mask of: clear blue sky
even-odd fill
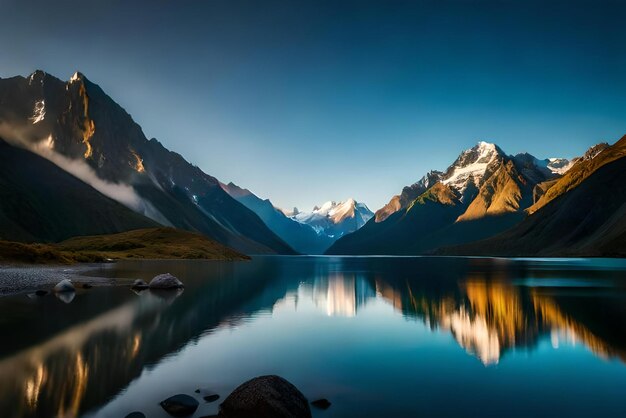
[[[307,209],[326,200],[339,200],[352,196],[375,209],[430,169],[443,169],[463,150],[479,140],[495,141],[508,153],[527,151],[539,157],[579,155],[589,146],[602,140],[613,142],[626,132],[626,2],[578,1],[351,1],[122,0],[44,1],[0,0],[0,77],[28,74],[38,68],[67,80],[76,69],[101,86],[139,122],[148,137],[155,137],[222,181],[234,181],[281,206]]]

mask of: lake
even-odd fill
[[[462,416],[551,417],[626,416],[626,260],[594,259],[512,259],[421,257],[289,257],[265,256],[246,262],[170,261],[132,261],[103,265],[89,275],[148,280],[158,273],[171,272],[186,284],[184,292],[134,292],[125,286],[80,289],[72,300],[63,301],[52,295],[36,298],[21,294],[0,298],[0,409],[2,417],[122,417],[139,409],[150,418],[168,417],[157,403],[173,394],[187,393],[201,400],[194,418],[217,413],[219,403],[239,384],[261,374],[279,374],[295,384],[309,399],[328,398],[333,405],[326,411],[313,409],[313,417],[458,417]],[[205,387],[221,395],[218,402],[204,403],[194,390]]]

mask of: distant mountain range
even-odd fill
[[[528,153],[509,155],[494,143],[482,142],[463,152],[445,171],[431,171],[399,193],[374,214],[364,204],[351,199],[341,202],[329,201],[309,212],[283,210],[234,183],[224,184],[166,148],[156,139],[147,139],[130,115],[85,76],[77,72],[66,82],[38,70],[29,76],[0,79],[0,240],[31,242],[58,242],[74,236],[109,234],[163,225],[201,233],[225,245],[249,254],[395,254],[544,255],[626,256],[626,138],[612,145],[602,143],[592,147],[581,157],[570,160],[559,158],[540,159]]]
[[[275,207],[269,199],[261,199],[253,193],[230,182],[229,184],[222,184],[222,188],[234,198],[258,215],[268,227],[298,252],[305,254],[322,254],[340,237],[355,231],[366,223],[374,215],[367,206],[352,199],[337,203],[331,201],[327,202],[320,207],[315,207],[311,213],[299,212],[296,207],[291,213]]]

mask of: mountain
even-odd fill
[[[430,171],[417,182],[409,186],[404,187],[402,191],[399,195],[395,195],[389,202],[375,213],[375,222],[382,222],[394,213],[406,208],[418,197],[436,183],[441,180],[443,173],[439,171]]]
[[[289,217],[279,209],[278,209],[267,199],[262,199],[246,189],[241,188],[231,182],[228,184],[222,184],[222,188],[231,196],[257,214],[270,229],[298,252],[304,254],[321,254],[332,244],[333,240],[323,235],[319,235],[311,226],[299,222]]]
[[[315,206],[311,212],[306,212],[296,211],[291,218],[302,224],[312,227],[319,236],[333,242],[340,238],[357,230],[366,224],[374,215],[365,204],[356,201],[351,198],[342,202],[328,201],[319,207]]]
[[[535,212],[556,198],[579,185],[592,173],[601,166],[624,156],[624,149],[620,144],[622,140],[619,140],[612,148],[606,143],[601,143],[592,147],[581,157],[574,160],[570,170],[564,174],[563,178],[553,184],[542,195],[527,211],[531,214]],[[610,149],[610,152],[604,152]]]
[[[55,242],[79,235],[93,235],[108,234],[142,228],[148,228],[158,226],[156,222],[129,209],[125,206],[101,193],[41,156],[11,145],[0,138],[0,239],[28,242]]]
[[[272,232],[257,215],[226,193],[221,187],[218,180],[189,163],[180,155],[167,149],[155,139],[147,139],[139,125],[134,122],[131,116],[98,86],[77,72],[67,83],[41,71],[37,71],[28,77],[16,77],[0,80],[0,135],[14,144],[38,153],[73,175],[95,187],[99,191],[129,208],[163,225],[200,232],[221,243],[247,253],[294,253],[290,246]]]
[[[222,184],[222,188],[231,196],[257,214],[270,229],[297,251],[303,254],[323,254],[339,237],[352,232],[363,226],[373,215],[367,206],[352,199],[339,203],[330,201],[325,203],[320,207],[315,207],[312,212],[300,212],[296,207],[291,211],[286,211],[275,207],[269,199],[262,199],[247,189],[242,188],[232,183]]]
[[[376,217],[359,230],[338,240],[326,253],[331,254],[418,254],[432,251],[439,247],[482,239],[503,231],[521,221],[525,215],[524,210],[534,203],[535,188],[559,176],[557,170],[562,169],[568,164],[561,160],[540,160],[528,154],[508,156],[497,145],[481,141],[476,146],[462,152],[456,160],[444,171],[432,171],[412,186],[405,187],[400,195],[394,196],[388,204],[377,212]]]
[[[626,256],[626,135],[612,146],[605,144],[591,148],[582,158],[577,160],[570,170],[550,187],[540,200],[528,209],[529,216],[513,228],[499,235],[482,241],[444,249],[439,252],[445,254],[552,256]]]

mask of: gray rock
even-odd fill
[[[179,394],[171,397],[161,402],[160,403],[161,407],[168,413],[173,416],[180,417],[188,416],[193,414],[197,409],[199,405],[199,402],[191,396],[184,394]]]
[[[64,279],[58,283],[54,288],[55,293],[71,292],[75,292],[75,288],[71,281],[68,279]]]
[[[74,299],[77,293],[73,292],[56,292],[55,295],[58,299],[67,304],[71,303]]]
[[[150,289],[178,289],[184,287],[183,283],[177,278],[169,273],[164,273],[166,274],[161,274],[156,276],[151,280],[149,285]]]
[[[205,401],[205,402],[209,403],[217,401],[220,397],[218,394],[207,394],[209,395],[204,395],[203,398]]]
[[[201,395],[204,400],[208,403],[214,402],[218,400],[220,398],[219,394],[216,393],[208,389],[200,388],[199,388],[195,390],[195,392]]]
[[[140,279],[136,279],[131,286],[132,289],[143,290],[143,289],[147,289],[149,286],[144,280]]]
[[[220,406],[219,416],[227,418],[311,418],[311,411],[307,400],[301,392],[292,384],[279,376],[271,375],[254,378],[244,383],[233,391]]]

